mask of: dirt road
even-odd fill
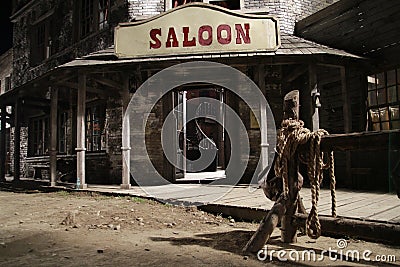
[[[274,257],[272,260],[260,261],[254,256],[242,256],[241,250],[259,224],[236,222],[232,219],[205,213],[193,207],[177,207],[132,197],[112,197],[100,195],[89,195],[81,193],[69,193],[64,191],[52,193],[16,193],[0,191],[0,266],[181,266],[265,266],[266,263],[280,266],[289,264]],[[279,234],[277,230],[269,248],[280,249],[295,249],[299,251],[310,248],[321,249],[336,246],[336,239],[322,237],[316,242],[301,236],[297,245],[282,245],[278,239]],[[374,253],[396,254],[400,260],[399,248],[352,240],[351,244],[353,248],[363,249],[367,246],[374,249]],[[322,263],[302,262],[301,264],[319,265]],[[325,263],[343,265],[330,261],[325,257]],[[358,263],[365,266],[365,260]]]

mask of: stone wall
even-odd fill
[[[21,127],[20,130],[20,171],[21,177],[27,176],[26,175],[28,170],[27,168],[26,161],[28,149],[28,127]],[[14,173],[14,145],[15,127],[11,127],[13,128],[10,128],[10,149],[9,153],[10,165],[10,169],[11,173]]]
[[[74,1],[70,0],[65,1],[61,0],[40,0],[31,5],[28,11],[24,12],[19,16],[14,19],[13,51],[15,56],[13,62],[13,85],[17,87],[31,80],[60,65],[77,58],[99,50],[105,49],[113,45],[113,34],[114,28],[120,22],[128,22],[128,4],[126,0],[117,0],[111,1],[113,4],[110,9],[110,18],[107,26],[103,29],[79,40],[76,36],[76,27],[80,26],[75,22],[76,13],[74,15]],[[38,65],[31,64],[31,42],[32,24],[43,16],[47,16],[51,10],[55,10],[49,18],[51,26],[50,30],[51,40],[51,44],[50,48],[51,54],[50,58],[46,59]]]
[[[8,90],[7,85],[7,76],[9,80],[12,72],[12,64],[13,56],[12,49],[11,49],[4,53],[5,54],[0,55],[0,84],[1,82],[0,90],[0,94],[1,94]]]
[[[122,171],[122,153],[121,149],[122,145],[122,121],[123,115],[121,99],[119,97],[118,99],[110,97],[107,102],[106,117],[106,124],[105,129],[107,134],[106,139],[106,151],[109,157],[109,178],[107,179],[110,183],[119,184],[121,183]]]

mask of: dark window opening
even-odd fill
[[[171,7],[176,7],[186,4],[196,2],[204,2],[201,0],[174,0],[173,2],[173,6]]]
[[[8,75],[5,79],[5,92],[11,90],[11,74],[9,77]]]
[[[105,119],[105,105],[96,105],[86,109],[86,145],[87,151],[98,151],[105,150],[105,131],[104,127]]]
[[[29,145],[29,156],[40,156],[47,155],[49,150],[49,144],[48,146],[49,136],[49,117],[42,117],[40,118],[31,119],[29,125],[29,131],[30,131],[28,139]]]
[[[228,9],[235,10],[239,10],[240,8],[240,0],[226,0],[224,1],[209,1],[210,4],[217,5]]]
[[[239,10],[240,8],[240,0],[223,0],[221,1],[209,1],[210,4],[217,5],[228,9],[235,10]],[[205,2],[202,0],[174,0],[172,4],[172,7],[177,7],[186,4],[196,2]]]
[[[58,130],[58,152],[62,154],[67,153],[67,133],[68,127],[67,129],[68,117],[68,113],[66,112],[62,112],[59,117]]]
[[[110,0],[81,0],[79,10],[79,37],[83,38],[99,30],[105,29],[108,25],[109,16]]]
[[[51,42],[50,29],[51,19],[46,19],[32,26],[31,37],[31,55],[30,57],[32,65],[36,65],[41,63],[44,60],[50,57],[51,53]]]

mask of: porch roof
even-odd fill
[[[74,60],[60,66],[58,68],[65,68],[87,66],[123,64],[160,61],[177,60],[203,59],[220,58],[252,57],[257,56],[299,56],[303,55],[307,56],[318,55],[329,55],[342,58],[361,59],[366,59],[362,57],[342,50],[333,48],[292,35],[286,34],[281,34],[281,46],[275,52],[267,52],[259,51],[261,52],[225,53],[201,54],[182,55],[178,56],[177,55],[161,57],[146,57],[127,59],[118,59],[114,51],[114,47],[112,46],[104,50],[97,51],[80,58]]]

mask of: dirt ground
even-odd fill
[[[322,262],[308,261],[289,261],[279,260],[276,255],[263,261],[257,259],[255,255],[244,256],[241,250],[257,228],[259,223],[237,222],[230,218],[208,214],[193,207],[178,207],[132,197],[115,197],[77,192],[73,193],[64,191],[44,193],[38,191],[22,192],[14,192],[0,191],[0,266],[176,266],[237,266],[292,265],[292,264],[320,266]],[[276,230],[268,247],[268,254],[274,249],[288,251],[292,250],[301,251],[312,248],[319,252],[330,247],[336,248],[336,239],[323,237],[315,241],[305,236],[301,236],[298,243],[290,245],[282,244],[279,240],[280,231]],[[399,247],[389,246],[348,239],[349,248],[363,250],[369,248],[373,253],[371,257],[376,254],[396,256],[396,261],[389,264],[392,266],[400,263]],[[358,261],[333,261],[324,256],[324,265],[374,265],[378,262]]]

